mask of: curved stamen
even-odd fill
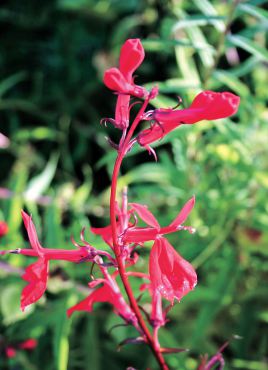
[[[118,151],[119,149],[119,145],[113,142],[110,138],[106,136],[105,138],[112,148]]]
[[[72,234],[70,238],[73,245],[78,248],[82,248],[83,246],[77,243],[74,239],[73,235]]]
[[[132,103],[131,103],[128,109],[129,109],[129,114],[131,110],[135,105],[136,105],[144,103],[141,101],[136,101]]]
[[[178,101],[177,105],[172,108],[172,110],[174,110],[178,108],[182,103],[183,100],[182,99],[180,96],[177,96]]]

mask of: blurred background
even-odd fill
[[[129,185],[130,201],[146,203],[162,225],[167,225],[175,216],[180,208],[192,195],[196,194],[196,205],[188,222],[198,230],[193,236],[184,232],[168,237],[176,249],[197,268],[199,283],[195,290],[174,307],[169,316],[172,321],[159,333],[163,346],[189,348],[188,354],[174,354],[166,357],[171,369],[196,369],[201,354],[213,355],[223,343],[238,334],[242,339],[232,341],[225,351],[226,369],[267,370],[268,342],[268,253],[267,249],[268,233],[268,173],[267,120],[268,52],[266,48],[268,21],[268,2],[259,0],[244,1],[204,0],[183,1],[127,0],[48,0],[1,1],[0,12],[1,41],[0,46],[0,220],[8,224],[8,232],[0,240],[1,250],[29,246],[19,213],[22,208],[32,213],[43,245],[48,248],[72,248],[70,234],[78,241],[81,228],[87,226],[86,238],[100,248],[102,241],[90,233],[88,226],[108,225],[109,186],[115,153],[108,145],[105,136],[118,140],[117,130],[100,126],[101,117],[113,117],[116,97],[101,83],[104,69],[116,65],[121,45],[128,38],[141,38],[146,52],[146,59],[138,71],[137,82],[148,87],[158,84],[161,95],[154,101],[155,107],[168,107],[176,105],[178,94],[186,108],[200,90],[231,91],[241,97],[240,110],[234,118],[215,122],[203,122],[194,126],[181,127],[154,146],[159,158],[158,164],[142,149],[136,148],[124,163],[119,186]],[[32,259],[11,254],[0,259],[0,370],[117,370],[132,366],[140,370],[157,368],[149,350],[145,346],[133,345],[115,351],[122,340],[136,333],[130,328],[119,328],[109,331],[112,326],[121,322],[108,305],[99,305],[92,314],[78,313],[68,320],[65,310],[86,296],[90,265],[53,262],[46,296],[24,313],[19,311],[20,292],[25,284],[20,276]],[[28,338],[35,338],[39,345],[31,351],[17,350],[15,356],[6,357],[7,347],[15,348]],[[146,271],[150,247],[142,249],[138,269]]]

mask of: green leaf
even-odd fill
[[[200,11],[208,17],[217,17],[219,16],[217,11],[211,2],[212,1],[206,0],[201,0],[203,1],[198,0],[194,0],[194,5],[195,3],[196,7],[200,9]],[[221,20],[215,20],[214,23],[215,27],[221,32],[224,32],[225,28],[225,25],[223,21]]]
[[[247,13],[252,16],[260,20],[266,24],[267,26],[268,24],[268,11],[266,10],[250,4],[242,4],[244,3],[240,4],[239,5],[238,9],[245,13]]]
[[[1,97],[6,93],[20,82],[26,79],[27,75],[27,73],[22,71],[14,74],[8,77],[0,82],[0,97]]]
[[[71,328],[72,319],[68,319],[66,314],[66,310],[71,304],[73,300],[72,295],[69,299],[65,299],[62,301],[58,311],[54,313],[56,319],[55,323],[53,327],[54,334],[53,339],[53,344],[54,354],[56,361],[56,370],[67,370],[68,366],[69,352],[69,342],[68,338]]]
[[[25,196],[27,200],[35,200],[45,192],[48,188],[55,174],[59,157],[59,155],[55,153],[51,155],[50,159],[47,164],[42,173],[30,180],[27,188],[25,192]]]
[[[199,26],[213,25],[217,27],[219,23],[217,21],[222,20],[220,21],[224,21],[226,17],[220,16],[205,16],[207,15],[201,16],[197,15],[199,16],[192,15],[191,17],[187,17],[183,19],[176,22],[173,28],[173,32],[175,32],[181,29],[189,28]]]

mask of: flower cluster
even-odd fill
[[[4,346],[4,348],[5,354],[7,358],[12,358],[16,357],[17,353],[18,350],[22,350],[31,351],[35,349],[37,345],[37,341],[35,339],[31,338],[28,339],[23,341],[16,344],[8,345]]]
[[[110,202],[110,225],[100,228],[91,227],[91,232],[101,237],[104,243],[109,246],[110,251],[100,250],[86,241],[82,229],[80,245],[72,239],[75,249],[44,249],[39,242],[32,218],[22,210],[22,216],[32,249],[16,249],[9,252],[37,257],[37,261],[27,267],[22,277],[28,284],[24,287],[21,297],[21,310],[39,300],[46,290],[49,273],[49,265],[51,260],[63,260],[76,263],[89,262],[97,264],[102,278],[93,278],[89,283],[89,293],[87,297],[69,309],[67,313],[69,317],[76,311],[92,311],[95,303],[106,302],[113,306],[114,312],[124,320],[125,324],[132,325],[137,329],[138,338],[126,339],[125,343],[143,342],[149,345],[162,370],[169,369],[162,354],[183,351],[176,348],[162,348],[158,339],[158,330],[167,322],[167,313],[174,304],[175,300],[179,301],[193,289],[197,283],[197,275],[192,265],[181,256],[166,238],[167,234],[185,230],[191,233],[195,231],[193,227],[184,225],[195,203],[194,196],[184,205],[178,215],[169,225],[162,227],[146,205],[128,202],[126,188],[123,192],[121,203],[117,197],[117,182],[122,161],[136,143],[154,153],[150,145],[183,124],[194,124],[203,120],[214,120],[231,116],[238,110],[239,98],[228,92],[217,93],[210,91],[203,91],[196,96],[189,108],[183,109],[158,109],[146,111],[148,105],[158,92],[157,86],[150,91],[135,83],[133,75],[144,59],[144,50],[139,39],[129,39],[121,48],[119,66],[108,69],[104,75],[104,84],[116,94],[117,98],[114,118],[106,118],[102,120],[113,124],[115,128],[122,130],[122,135],[119,144],[111,143],[113,148],[118,151],[112,178]],[[130,276],[140,279],[140,291],[146,292],[151,304],[150,312],[139,306],[136,298],[141,292],[133,292],[129,280]],[[148,271],[144,272],[137,271],[136,266],[139,249],[144,247],[146,242],[151,242]],[[134,103],[130,103],[132,98],[143,99],[143,103],[131,125],[130,123],[130,112]],[[135,137],[134,132],[141,121],[150,121],[150,127],[143,129]],[[118,279],[121,279],[125,291],[119,288]],[[138,226],[141,220],[146,226]]]

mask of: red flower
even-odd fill
[[[32,349],[36,348],[37,344],[37,340],[36,340],[32,338],[28,339],[19,344],[19,346],[17,346],[21,349],[28,350],[34,350]]]
[[[14,358],[16,355],[16,351],[13,347],[9,346],[7,348],[6,346],[5,353],[6,351],[6,356],[9,358]]]
[[[240,99],[238,96],[228,92],[218,93],[210,91],[204,91],[196,96],[189,108],[180,110],[168,109],[157,109],[151,112],[148,112],[144,118],[148,120],[154,120],[155,122],[151,128],[143,131],[139,134],[137,139],[139,144],[146,147],[152,143],[160,139],[171,131],[183,124],[193,124],[203,120],[214,120],[228,117],[236,113],[239,105]]]
[[[8,226],[4,221],[0,221],[0,237],[2,237],[8,233]]]
[[[105,71],[104,78],[104,84],[110,89],[119,93],[116,106],[115,119],[108,119],[115,127],[123,130],[127,128],[129,123],[129,104],[131,95],[141,98],[147,96],[148,92],[143,87],[139,86],[134,83],[133,74],[136,69],[140,66],[144,58],[144,49],[139,39],[128,39],[124,44],[121,49],[119,61],[119,68],[111,68]]]
[[[185,222],[195,203],[195,197],[192,197],[184,206],[181,210],[177,216],[170,225],[161,228],[158,222],[146,206],[134,203],[130,204],[132,208],[144,222],[148,224],[151,227],[131,227],[127,229],[123,236],[124,243],[141,243],[146,241],[155,240],[159,236],[166,234],[175,232],[179,230],[185,229],[191,232],[195,232],[193,228],[181,225]]]
[[[150,254],[149,265],[149,271],[151,283],[151,288],[154,294],[160,293],[160,295],[168,300],[173,304],[174,300],[175,299],[179,300],[195,287],[197,283],[197,275],[191,264],[182,258],[165,238],[161,237],[155,241]]]
[[[77,250],[70,250],[48,249],[43,248],[39,242],[35,227],[31,217],[26,212],[22,211],[22,215],[25,227],[27,231],[29,239],[32,249],[21,249],[17,251],[21,254],[38,257],[37,261],[26,268],[25,272],[22,276],[23,279],[29,283],[22,291],[21,300],[21,308],[24,312],[25,307],[39,300],[46,290],[49,270],[49,260],[54,259],[61,260],[65,260],[73,262],[78,262],[90,256],[88,248],[82,247]]]

